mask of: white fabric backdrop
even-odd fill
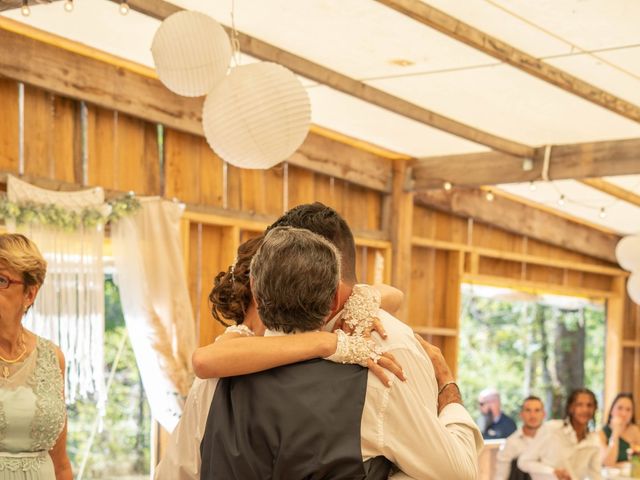
[[[71,232],[36,223],[17,226],[15,222],[7,221],[8,230],[23,233],[34,241],[47,261],[47,275],[35,303],[24,322],[27,328],[59,345],[65,355],[67,364],[66,387],[67,400],[71,403],[79,396],[86,397],[94,393],[101,413],[105,405],[104,350],[104,281],[103,252],[104,234],[102,225],[90,228],[80,226],[78,230]],[[87,207],[101,209],[106,214],[110,207],[104,204],[104,190],[98,187],[81,191],[67,192],[52,191],[36,187],[9,174],[7,184],[7,197],[12,202],[33,202],[41,204],[53,204],[66,209],[79,211]]]
[[[196,346],[196,336],[194,318],[189,296],[180,243],[180,221],[183,205],[153,197],[139,198],[142,207],[137,213],[120,219],[112,227],[113,254],[116,266],[116,282],[119,287],[124,316],[153,416],[166,430],[173,430],[181,414],[183,402],[192,381],[191,355]]]

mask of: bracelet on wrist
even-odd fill
[[[450,385],[454,385],[459,392],[459,388],[456,382],[454,381],[448,381],[440,388],[438,392],[438,396],[440,396],[446,388],[450,386]]]

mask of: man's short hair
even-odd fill
[[[544,402],[538,396],[532,395],[530,395],[524,399],[521,405],[520,411],[521,409],[521,412],[524,408],[525,404],[529,401],[537,401],[541,403],[544,409]]]
[[[261,320],[268,329],[290,333],[296,331],[311,331],[321,328],[330,312],[340,279],[340,256],[335,246],[320,236],[308,230],[288,227],[279,227],[270,230],[265,237],[263,243],[252,259],[250,268],[253,293]]]
[[[356,254],[354,237],[346,221],[333,209],[319,202],[299,205],[288,211],[269,227],[267,231],[277,227],[287,226],[297,228],[304,228],[323,237],[336,246],[341,256],[342,279],[347,283],[353,284],[357,283],[355,254]]]

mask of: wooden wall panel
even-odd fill
[[[288,203],[286,207],[287,210],[297,205],[307,203],[311,203],[315,201],[315,173],[296,167],[289,165],[288,170]]]
[[[198,204],[200,199],[199,166],[200,147],[196,137],[190,134],[169,129],[165,131],[164,145],[165,177],[165,195],[170,198],[175,197],[184,203]]]
[[[24,170],[25,174],[37,177],[42,177],[71,183],[75,183],[74,166],[75,158],[79,153],[76,142],[80,142],[75,127],[79,119],[75,101],[57,96],[46,91],[29,86],[25,86],[24,113],[24,153],[25,157]]]
[[[0,78],[0,110],[2,113],[0,116],[0,170],[11,172],[18,173],[19,165],[19,103],[18,84],[13,80],[4,78]]]
[[[197,323],[199,327],[199,342],[201,346],[212,342],[214,338],[222,333],[225,327],[214,319],[211,314],[208,299],[209,292],[213,286],[213,280],[219,272],[227,269],[234,261],[239,239],[239,231],[233,227],[223,227],[193,223],[190,225],[189,244],[189,260],[187,273],[192,304]]]
[[[411,279],[408,310],[407,323],[413,326],[429,326],[428,319],[434,318],[434,313],[435,283],[437,280],[434,275],[435,259],[436,253],[435,249],[423,248],[414,248],[412,250],[412,260]]]
[[[101,186],[107,189],[117,189],[117,173],[114,167],[117,164],[115,159],[117,150],[116,136],[117,120],[117,113],[106,109],[93,106],[89,106],[87,114],[88,155],[87,168],[88,184],[96,186]]]
[[[123,191],[132,191],[139,195],[160,195],[160,165],[157,132],[157,126],[138,119],[97,107],[89,106],[87,126],[88,154],[87,168],[88,184],[98,185],[108,189]]]

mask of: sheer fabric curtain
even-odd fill
[[[154,197],[140,198],[141,208],[137,213],[123,218],[113,225],[111,232],[116,273],[125,319],[142,379],[154,418],[167,430],[172,431],[181,415],[183,400],[189,390],[192,380],[191,355],[196,346],[196,335],[193,311],[190,301],[180,242],[180,220],[183,210],[183,205]]]
[[[101,224],[91,227],[80,226],[74,231],[63,230],[59,227],[33,222],[20,225],[7,220],[7,230],[23,233],[34,241],[47,261],[47,274],[34,305],[24,322],[27,328],[59,345],[65,355],[67,368],[66,383],[67,401],[72,403],[79,396],[85,398],[93,393],[101,411],[105,404],[104,351],[104,279],[103,256],[104,228]],[[52,204],[70,210],[80,211],[88,207],[106,211],[110,208],[104,204],[104,191],[100,188],[71,192],[51,191],[37,187],[8,175],[7,194],[9,200],[16,203]]]

